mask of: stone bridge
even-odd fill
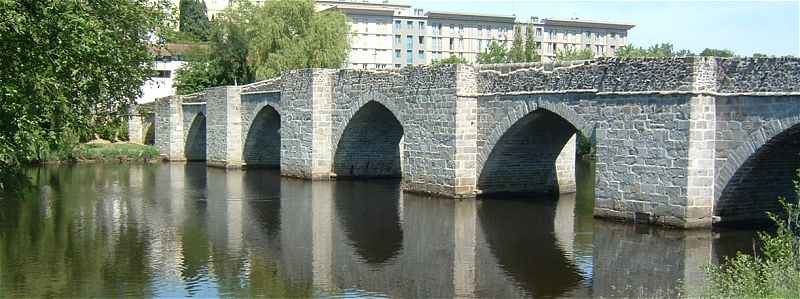
[[[728,59],[691,57],[670,59],[603,59],[563,65],[521,64],[471,66],[457,65],[414,67],[397,70],[350,70],[310,69],[285,72],[282,77],[243,86],[216,87],[195,95],[160,98],[156,103],[153,123],[156,147],[171,161],[202,160],[215,167],[279,167],[282,175],[309,179],[401,177],[403,190],[460,198],[496,193],[552,194],[574,192],[576,133],[583,135],[596,146],[595,216],[660,223],[680,227],[707,227],[713,223],[763,219],[766,211],[776,211],[779,194],[794,199],[792,179],[800,161],[800,58]],[[132,138],[141,141],[145,120],[131,121]]]

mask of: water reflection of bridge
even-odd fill
[[[402,192],[395,181],[362,182],[356,181],[312,182],[282,178],[270,171],[225,171],[192,164],[166,164],[157,168],[131,168],[130,185],[141,189],[142,200],[156,202],[134,209],[158,240],[148,254],[159,255],[150,266],[185,290],[165,289],[162,294],[208,294],[210,289],[219,288],[220,293],[247,295],[280,287],[285,292],[272,294],[286,296],[311,289],[319,295],[347,292],[371,292],[398,297],[513,297],[526,296],[545,297],[564,296],[675,295],[686,290],[674,287],[682,280],[685,289],[694,290],[703,284],[701,268],[713,258],[711,232],[670,231],[609,223],[577,226],[574,195],[562,196],[558,201],[533,203],[517,201],[433,200]]]

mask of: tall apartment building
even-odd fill
[[[510,49],[515,33],[515,26],[520,26],[524,35],[529,24],[533,24],[534,36],[540,53],[545,61],[554,59],[558,51],[569,49],[590,48],[598,57],[615,55],[616,49],[628,44],[627,32],[635,26],[630,24],[572,19],[568,20],[531,18],[530,22],[517,22],[515,17],[511,16],[433,11],[425,12],[407,5],[361,2],[322,0],[316,2],[319,10],[336,9],[347,15],[351,26],[350,40],[352,49],[348,61],[344,67],[351,68],[397,68],[409,65],[420,65],[429,64],[434,60],[457,56],[472,62],[476,61],[479,53],[485,50],[491,42],[498,42]]]

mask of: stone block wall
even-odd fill
[[[171,161],[180,161],[185,160],[184,153],[184,126],[182,100],[180,96],[170,96],[156,101],[154,122],[155,128],[155,145],[161,154]]]
[[[416,67],[397,70],[364,71],[356,70],[343,70],[336,73],[333,99],[332,128],[332,143],[331,154],[335,154],[345,133],[345,129],[355,114],[369,102],[374,102],[385,108],[398,120],[403,130],[403,136],[398,147],[402,149],[401,153],[402,159],[401,164],[404,189],[414,191],[452,196],[456,196],[455,181],[456,123],[457,114],[456,91],[456,66],[441,66],[439,67]],[[370,148],[364,148],[365,152]]]
[[[324,179],[329,177],[332,165],[331,144],[331,118],[333,83],[333,70],[315,69],[289,71],[282,75],[281,108],[284,113],[281,117],[281,171],[282,175],[304,178],[311,178]]]
[[[230,86],[210,88],[205,95],[206,109],[214,112],[207,115],[207,129],[208,133],[207,138],[207,163],[214,166],[229,167],[240,167],[242,163],[242,139],[243,141],[241,126],[242,122],[241,101],[240,93],[242,87]]]

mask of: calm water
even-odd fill
[[[282,178],[273,170],[226,171],[195,164],[52,166],[29,170],[39,189],[22,200],[0,200],[0,297],[57,296],[105,297],[112,296],[174,296],[361,297],[439,297],[674,296],[696,292],[704,287],[702,265],[751,247],[752,231],[688,232],[599,221],[592,218],[591,165],[579,164],[579,193],[555,198],[488,199],[459,201],[429,198],[401,192],[398,180],[312,182]]]

